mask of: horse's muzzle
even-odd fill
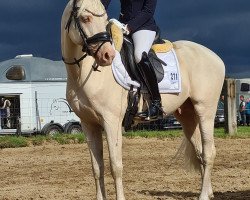
[[[97,63],[98,64],[102,66],[106,66],[111,65],[113,60],[115,56],[115,51],[113,47],[110,43],[106,42],[98,52],[95,58],[95,59]]]

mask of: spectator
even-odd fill
[[[250,123],[250,98],[247,98],[246,101],[245,113],[246,117],[246,123],[248,127]]]
[[[224,95],[221,95],[220,101],[224,103]]]
[[[241,100],[239,107],[239,111],[241,119],[240,121],[240,125],[244,125],[242,126],[246,125],[246,119],[245,110],[246,104],[244,98],[244,96],[242,95],[240,95],[240,102]]]
[[[10,108],[11,104],[9,100],[4,98],[5,97],[1,97],[0,100],[0,117],[1,117],[0,121],[0,125],[1,129],[10,128]]]
[[[223,94],[220,98],[220,99],[218,103],[218,108],[220,109],[224,109],[224,101],[225,103],[224,99],[224,95]]]

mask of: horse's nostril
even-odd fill
[[[108,52],[107,52],[104,54],[105,60],[109,60],[110,58],[110,56]]]

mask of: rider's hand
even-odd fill
[[[129,35],[130,31],[129,30],[128,25],[126,25],[117,20],[113,18],[114,19],[110,19],[109,22],[115,24],[116,25],[122,30],[123,34]]]
[[[129,35],[130,33],[131,32],[129,27],[127,23],[125,26],[124,34]]]

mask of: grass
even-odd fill
[[[26,138],[24,137],[20,137],[6,136],[2,136],[4,137],[0,137],[0,146],[1,150],[3,148],[13,148],[24,147],[28,146],[28,142]]]
[[[83,133],[81,134],[58,134],[53,136],[49,136],[39,135],[29,137],[17,136],[1,136],[0,139],[0,149],[7,148],[14,148],[32,146],[30,145],[37,146],[42,145],[45,143],[55,142],[59,144],[61,144],[84,143],[85,141],[85,137]]]
[[[133,131],[125,133],[124,134],[125,137],[132,138],[136,137],[153,138],[151,137],[163,138],[180,137],[183,135],[183,131],[181,130],[177,130],[159,131],[146,131],[141,130],[143,131]],[[238,138],[250,138],[250,127],[239,126],[237,129],[237,134],[236,134],[232,136],[228,134],[225,133],[224,128],[215,128],[214,136],[217,138],[233,138],[231,139]]]
[[[250,127],[244,126],[240,126],[238,127],[237,128],[237,133],[234,135],[230,135],[225,133],[224,128],[216,128],[215,131],[215,137],[222,138],[230,138],[234,139],[235,138],[250,138]]]
[[[0,136],[0,149],[7,148],[14,148],[32,146],[37,146],[42,145],[46,143],[52,143],[54,142],[58,144],[80,144],[85,142],[85,137],[83,133],[79,134],[58,134],[53,136],[49,136],[39,135],[29,137],[17,136]],[[125,133],[123,133],[123,136],[127,138],[134,138],[138,137],[149,138],[169,138],[182,137],[184,131],[180,130],[169,130],[167,131],[133,131]],[[227,138],[231,139],[244,138],[250,138],[250,127],[245,127],[241,126],[236,130],[238,130],[237,134],[231,136],[227,134],[225,134],[224,129],[225,128],[215,128],[215,137],[218,138]]]
[[[134,131],[123,133],[124,136],[130,138],[138,137],[149,138],[166,138],[181,137],[182,135],[182,130],[176,130],[160,131],[145,131],[147,130],[143,131],[144,130],[140,131]]]
[[[30,143],[35,146],[38,146],[44,144],[44,141],[46,141],[46,136],[38,135],[36,136],[34,136],[30,138]]]
[[[51,140],[54,140],[60,144],[66,144],[77,143],[81,143],[85,142],[85,138],[84,134],[57,134],[55,135],[50,137]]]

